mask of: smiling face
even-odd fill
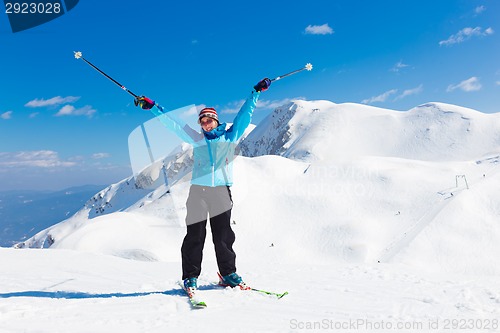
[[[213,129],[217,127],[218,123],[216,120],[210,117],[204,117],[200,119],[200,124],[203,130],[207,132],[209,132],[213,130]]]

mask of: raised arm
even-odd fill
[[[248,97],[236,116],[231,127],[227,130],[226,137],[227,139],[233,142],[239,140],[251,122],[251,119],[258,100],[260,96],[261,92],[267,90],[271,84],[271,82],[268,78],[264,78],[266,79],[261,80],[258,84],[254,86],[254,89],[249,97]]]
[[[197,142],[203,138],[202,134],[198,132],[192,128],[186,123],[181,119],[171,112],[159,114],[157,118],[158,118],[165,127],[173,132],[183,141],[190,144]]]

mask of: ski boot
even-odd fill
[[[219,285],[223,286],[224,287],[228,287],[228,286],[232,288],[238,287],[242,290],[250,290],[251,288],[244,283],[242,279],[236,272],[223,276],[219,273],[218,274],[220,280],[219,281]]]
[[[197,278],[193,277],[194,278],[190,278],[184,279],[183,284],[185,290],[189,297],[193,297],[195,292],[197,289]]]

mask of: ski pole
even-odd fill
[[[120,87],[120,88],[128,93],[133,96],[136,100],[140,98],[142,98],[135,94],[117,81],[104,72],[96,66],[86,59],[83,56],[81,51],[74,51],[74,57],[77,59],[81,59],[104,76],[113,82]],[[163,107],[158,104],[159,103],[154,103],[155,106],[161,111],[163,111]],[[141,96],[144,97],[146,96]]]
[[[271,82],[279,80],[287,76],[289,76],[295,74],[304,70],[311,71],[313,67],[311,63],[307,63],[304,67],[293,71],[286,74],[284,74],[275,78],[271,79]]]

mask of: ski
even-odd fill
[[[189,299],[189,301],[192,307],[196,309],[206,308],[207,306],[207,304],[203,301],[197,298],[195,291],[189,291],[185,289],[183,283],[179,282],[181,283],[179,283],[182,288],[183,291],[185,292]]]
[[[283,293],[278,293],[262,290],[257,289],[253,288],[248,289],[250,290],[261,293],[268,295],[275,296],[279,299],[280,299],[289,293],[286,291]]]
[[[250,287],[245,284],[242,285],[239,285],[234,287],[234,288],[238,287],[242,290],[247,290],[256,292],[272,296],[276,296],[279,300],[280,299],[289,293],[286,291],[282,293],[277,293],[259,289],[254,288]],[[222,282],[223,281],[222,277],[218,271],[219,282],[218,286],[223,287],[232,287]]]
[[[206,308],[207,306],[207,304],[203,301],[196,300],[194,297],[189,297],[190,303],[193,308],[201,309],[202,308]]]

